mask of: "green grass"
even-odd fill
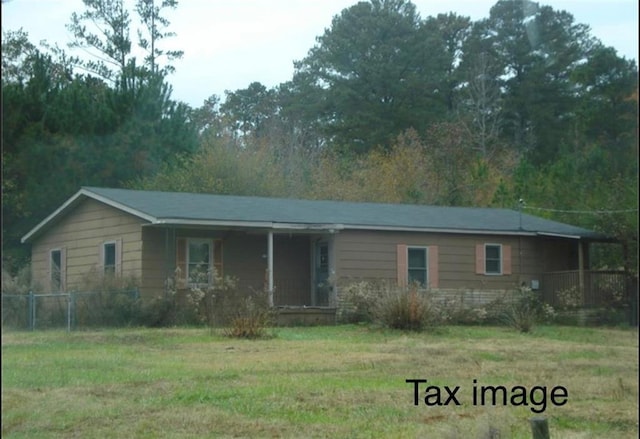
[[[2,336],[2,436],[12,438],[102,437],[177,438],[212,437],[380,437],[487,438],[490,431],[498,431],[501,438],[530,438],[531,406],[472,405],[472,383],[505,387],[562,386],[570,391],[567,404],[557,407],[548,402],[543,415],[549,419],[552,438],[638,437],[638,333],[634,330],[540,326],[530,335],[503,328],[479,327],[442,327],[420,334],[373,329],[362,326],[278,328],[274,339],[252,341],[229,339],[205,329],[121,329],[80,332],[5,332]],[[461,387],[457,394],[462,406],[413,406],[413,386],[405,379],[428,379],[431,385]]]

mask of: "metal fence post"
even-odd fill
[[[28,316],[28,322],[29,328],[32,332],[35,328],[35,297],[32,291],[29,291]]]
[[[71,310],[70,317],[71,315],[71,325],[74,329],[75,328],[77,324],[77,314],[76,293],[74,292],[70,292]]]
[[[67,297],[67,332],[70,332],[71,328],[71,294],[68,294]]]

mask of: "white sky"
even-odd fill
[[[179,0],[178,8],[165,14],[171,23],[170,29],[178,35],[166,40],[162,48],[184,50],[184,59],[174,62],[177,71],[167,80],[173,85],[173,97],[198,108],[208,96],[215,94],[224,99],[224,90],[234,91],[245,88],[252,82],[257,81],[269,88],[291,79],[293,72],[293,61],[302,59],[315,44],[315,38],[323,34],[325,29],[330,27],[332,18],[344,9],[357,3],[357,0]],[[551,6],[556,10],[566,10],[574,16],[575,22],[590,25],[593,35],[628,59],[638,59],[638,6],[636,0],[546,0],[538,3]],[[81,0],[9,0],[2,4],[2,30],[25,29],[34,44],[44,39],[65,48],[71,37],[65,26],[69,22],[72,12],[81,13],[85,9]],[[488,16],[490,9],[498,0],[412,0],[422,18],[440,13],[453,12],[477,20]]]

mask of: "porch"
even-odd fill
[[[555,308],[565,309],[572,308],[620,307],[630,305],[637,293],[637,279],[635,283],[635,294],[633,278],[623,271],[605,270],[569,270],[543,273],[539,280],[539,290],[542,300]]]
[[[143,270],[146,274],[144,287],[150,294],[163,288],[167,293],[173,286],[180,292],[188,292],[190,284],[200,285],[211,282],[211,273],[234,279],[236,292],[245,295],[266,291],[271,307],[331,307],[335,302],[334,292],[331,286],[331,275],[334,271],[332,252],[333,233],[320,230],[257,230],[242,228],[228,229],[197,227],[199,228],[148,227],[143,230]],[[205,278],[205,283],[196,281]]]

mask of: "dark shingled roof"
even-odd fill
[[[93,198],[157,224],[221,225],[254,227],[328,229],[410,230],[441,231],[456,233],[539,234],[602,240],[608,237],[590,230],[506,209],[485,208],[449,207],[418,205],[308,200],[170,192],[147,191],[85,187],[60,208],[23,238],[25,242],[48,223],[84,197]]]
[[[471,230],[506,232],[528,231],[581,236],[593,236],[594,232],[570,225],[522,213],[522,223],[518,211],[507,209],[451,207],[417,205],[327,201],[239,196],[95,188],[85,188],[89,191],[159,219],[174,219],[265,222],[313,225],[319,224],[353,226],[369,226],[373,229],[378,227]]]

